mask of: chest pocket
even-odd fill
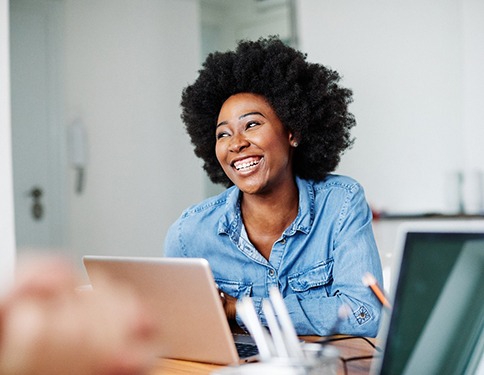
[[[288,281],[289,285],[293,291],[298,293],[311,291],[311,289],[323,287],[328,285],[332,283],[333,277],[333,264],[334,262],[332,258],[329,259],[314,266],[306,270],[288,276]]]
[[[232,281],[221,279],[216,278],[215,281],[219,289],[228,294],[238,299],[243,297],[247,297],[251,296],[252,288],[252,283],[245,283],[238,281]]]

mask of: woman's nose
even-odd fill
[[[239,152],[250,145],[250,143],[244,135],[240,134],[234,134],[231,138],[229,146],[229,150],[233,152]]]

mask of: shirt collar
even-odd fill
[[[313,183],[314,182],[297,177],[296,178],[296,183],[298,187],[299,193],[299,203],[298,214],[292,225],[286,231],[289,235],[298,230],[307,234],[310,230],[312,225],[315,214],[314,215],[315,199],[315,193]],[[288,230],[292,232],[289,233]]]
[[[236,186],[232,186],[226,190],[226,196],[225,209],[219,221],[218,230],[218,234],[225,233],[229,233],[240,232],[240,228],[239,221],[241,223],[240,199],[241,191]]]
[[[284,234],[291,235],[298,231],[305,233],[309,233],[314,219],[314,206],[315,194],[313,182],[308,180],[303,179],[296,176],[296,182],[299,192],[299,205],[297,217],[291,225],[286,230]],[[219,221],[218,230],[219,234],[223,233],[232,234],[240,234],[242,225],[240,206],[240,198],[241,192],[235,185],[227,190],[225,210]]]

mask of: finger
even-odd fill
[[[77,275],[72,265],[64,259],[52,257],[36,257],[22,261],[19,265],[16,278],[16,284],[9,295],[13,298],[17,296],[28,295],[36,296],[37,295],[43,297],[53,293],[57,293],[59,289],[66,289],[75,287],[77,280]]]

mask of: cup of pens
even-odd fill
[[[262,308],[268,324],[268,330],[262,325],[257,315],[252,299],[246,297],[240,300],[237,305],[237,310],[244,324],[256,343],[259,351],[260,361],[239,366],[226,368],[212,373],[216,375],[236,375],[255,374],[308,375],[320,374],[325,375],[336,375],[339,357],[339,352],[335,347],[313,343],[306,343],[299,340],[281,295],[276,287],[269,291],[270,298],[263,301]]]
[[[273,374],[282,375],[336,375],[338,367],[339,353],[337,349],[331,346],[324,346],[320,344],[306,343],[301,346],[304,354],[304,358],[283,358],[275,357],[270,360],[263,360],[256,362],[245,364],[235,367],[227,367],[213,372],[212,375],[269,375]]]

